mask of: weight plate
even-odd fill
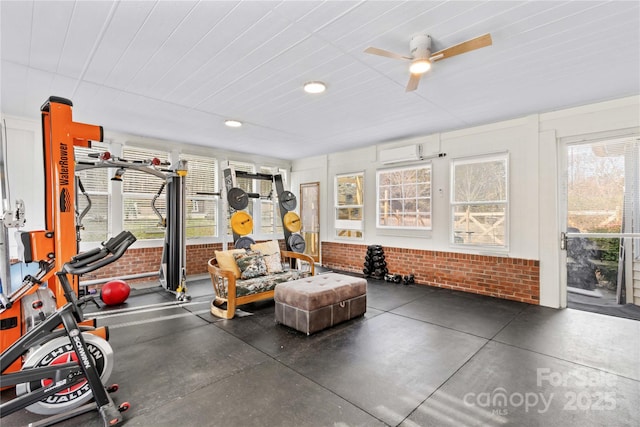
[[[231,217],[230,221],[233,232],[241,236],[245,235],[250,234],[253,228],[253,221],[251,215],[244,211],[236,211]]]
[[[302,253],[305,251],[306,245],[304,238],[299,234],[293,234],[289,237],[288,242],[290,247],[293,252]]]
[[[255,240],[248,236],[242,236],[235,241],[234,245],[235,249],[250,249],[251,245],[255,244]]]
[[[296,197],[292,192],[284,190],[279,196],[279,199],[281,207],[287,211],[291,211],[295,209],[297,205],[297,201]]]
[[[248,205],[249,201],[248,195],[243,189],[236,187],[232,187],[228,192],[227,197],[229,204],[233,209],[237,210],[241,210],[245,209]]]
[[[301,220],[299,216],[294,212],[287,212],[284,216],[284,225],[286,229],[292,233],[297,232],[301,230]]]

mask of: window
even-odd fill
[[[452,228],[451,243],[459,245],[471,245],[507,248],[508,244],[507,238],[508,188],[508,154],[452,160],[451,175],[451,202]]]
[[[216,236],[217,200],[213,193],[218,192],[216,160],[212,158],[192,155],[181,155],[179,159],[187,161],[188,172],[186,178],[186,238],[212,237]]]
[[[81,182],[90,201],[91,205],[90,209],[86,212],[82,219],[80,235],[81,240],[87,242],[101,242],[107,240],[109,230],[110,206],[111,199],[109,192],[109,168],[92,168],[84,170],[78,172],[77,175]],[[76,161],[94,162],[97,159],[87,157],[91,153],[97,153],[108,151],[107,145],[93,142],[91,148],[79,147],[75,147],[75,153]],[[77,198],[77,210],[81,215],[90,203],[78,187]]]
[[[431,229],[432,224],[431,189],[431,165],[417,166],[377,171],[377,228],[384,228]]]
[[[337,175],[335,179],[335,222],[336,236],[343,238],[363,238],[363,211],[364,173],[356,173],[358,174]]]
[[[164,229],[161,225],[161,220],[154,211],[152,204],[153,199],[165,181],[159,177],[143,172],[128,168],[122,178],[123,205],[123,228],[133,233],[139,240],[148,239],[156,239],[164,237]],[[129,161],[147,161],[157,157],[162,162],[168,161],[168,154],[149,150],[130,147],[125,147],[123,151],[123,158]],[[155,206],[164,218],[166,218],[166,192],[165,189],[156,201]]]

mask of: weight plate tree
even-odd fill
[[[246,244],[247,240],[238,240],[242,237],[246,237],[253,229],[253,223],[250,213],[242,211],[248,207],[248,198],[261,198],[260,194],[254,193],[248,193],[243,189],[236,187],[236,177],[240,178],[271,181],[275,188],[278,199],[280,217],[283,227],[286,250],[302,253],[306,247],[303,236],[298,233],[302,226],[300,218],[293,210],[297,207],[297,198],[291,191],[285,190],[281,174],[252,173],[241,171],[235,171],[231,165],[223,169],[224,183],[226,191],[234,243],[236,248]]]
[[[297,200],[295,195],[291,192],[284,189],[282,175],[278,174],[274,176],[274,181],[279,200],[279,209],[283,226],[286,248],[287,250],[296,252],[303,253],[306,247],[303,236],[295,233],[301,230],[301,222],[299,217],[293,210],[297,205]]]
[[[227,198],[230,224],[232,230],[234,247],[238,241],[241,244],[247,240],[240,241],[239,239],[244,236],[251,233],[253,229],[253,221],[249,212],[242,211],[248,207],[249,195],[242,188],[236,187],[236,173],[232,167],[228,167],[223,170],[224,186],[227,193]]]

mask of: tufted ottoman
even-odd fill
[[[295,329],[308,335],[364,314],[366,310],[366,290],[367,284],[366,279],[334,273],[321,274],[276,285],[274,294],[275,306],[275,321]]]

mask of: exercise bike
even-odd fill
[[[47,315],[43,310],[46,298],[31,301],[31,308],[37,312],[30,329],[12,345],[0,354],[0,381],[2,388],[16,385],[16,396],[0,405],[0,418],[24,408],[32,412],[45,414],[49,411],[57,413],[39,421],[31,426],[45,426],[54,424],[87,412],[97,409],[105,427],[117,425],[123,421],[121,414],[131,406],[126,402],[116,406],[108,393],[118,390],[118,385],[103,386],[111,372],[113,352],[106,340],[95,335],[87,328],[78,324],[84,321],[81,306],[90,300],[91,296],[78,298],[69,281],[68,274],[79,276],[94,271],[119,259],[136,239],[130,232],[124,231],[97,248],[75,256],[55,273],[63,289],[67,303]],[[39,286],[44,282],[37,277],[27,276],[22,287]],[[5,373],[9,367],[24,356],[25,360],[20,371]],[[41,272],[36,276],[45,277],[54,263],[41,262]],[[0,302],[0,309],[6,309],[6,300]],[[95,403],[86,403],[92,396]],[[103,366],[110,357],[109,367]],[[46,287],[37,290],[49,291]]]

